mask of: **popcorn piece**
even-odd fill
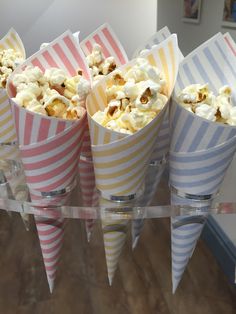
[[[55,86],[64,84],[65,81],[67,76],[65,72],[61,69],[57,68],[49,68],[51,69],[46,69],[44,76],[49,83],[52,87]]]
[[[128,134],[132,134],[138,131],[152,121],[163,108],[168,99],[166,95],[163,92],[165,87],[164,78],[158,69],[150,65],[146,59],[138,58],[133,66],[124,74],[119,70],[115,70],[107,83],[106,95],[107,97],[107,106],[103,112],[99,111],[93,115],[93,119],[105,127],[114,131]]]
[[[236,110],[232,103],[232,92],[230,87],[226,85],[220,88],[217,96],[214,95],[207,84],[202,85],[200,84],[193,84],[184,88],[179,95],[178,98],[179,103],[191,112],[196,114],[201,117],[209,120],[228,124],[235,125],[235,114]]]
[[[41,114],[64,119],[79,119],[85,112],[84,106],[85,100],[90,88],[89,83],[81,76],[83,71],[79,70],[77,76],[69,78],[63,70],[56,68],[51,68],[45,71],[44,73],[37,67],[28,66],[23,72],[14,76],[12,82],[16,89],[17,93],[14,99],[19,105],[31,111]]]
[[[15,69],[19,64],[23,62],[23,59],[20,53],[11,49],[0,50],[0,88],[5,88],[6,86],[7,80],[9,76]]]
[[[94,81],[98,81],[106,75],[110,73],[114,70],[115,70],[117,66],[114,57],[111,56],[107,58],[105,58],[102,51],[102,47],[98,44],[96,42],[93,46],[92,52],[86,58],[89,67]]]
[[[199,116],[209,120],[212,121],[216,121],[216,109],[210,106],[211,105],[203,104],[202,104],[197,107],[196,106],[195,114]]]

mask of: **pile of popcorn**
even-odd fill
[[[218,92],[217,96],[210,90],[208,84],[201,85],[199,84],[193,84],[184,88],[180,93],[177,98],[178,102],[185,108],[191,112],[201,117],[215,122],[219,122],[235,126],[236,124],[236,106],[233,106],[232,99],[232,92],[230,87],[226,85],[221,87]]]
[[[90,89],[90,84],[82,76],[82,71],[78,69],[78,75],[69,78],[64,70],[57,68],[49,68],[44,73],[37,67],[27,66],[23,72],[14,76],[12,82],[13,85],[16,89],[16,95],[13,99],[18,105],[32,111],[43,115],[52,116],[58,118],[67,119],[71,120],[80,118],[84,113],[85,99]]]
[[[86,59],[91,72],[91,75],[94,81],[96,81],[102,78],[116,69],[117,66],[114,57],[111,56],[107,58],[105,58],[102,51],[102,47],[98,44],[97,43],[93,45],[93,48],[91,54],[87,55]]]
[[[17,66],[23,62],[23,59],[20,53],[11,49],[0,50],[0,88],[5,88],[6,86],[7,80],[10,74],[14,71]]]
[[[149,63],[147,59],[141,58],[137,58],[134,65],[125,73],[123,73],[118,69],[114,71],[107,83],[106,93],[107,99],[107,106],[104,111],[98,111],[93,116],[94,120],[103,126],[114,131],[128,134],[132,134],[141,129],[153,120],[163,108],[168,99],[166,95],[166,83],[165,79],[160,71]]]

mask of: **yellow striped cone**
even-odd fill
[[[92,145],[92,151],[97,188],[101,191],[103,197],[110,199],[111,196],[123,196],[136,195],[143,185],[147,169],[155,143],[156,138],[162,123],[163,118],[168,106],[168,102],[157,117],[141,130],[132,135],[123,134],[107,129],[95,122],[92,118],[93,114],[99,110],[103,110],[107,105],[106,95],[105,94],[106,82],[109,78],[109,76],[94,86],[87,100],[87,107],[89,126]],[[179,52],[176,34],[171,36],[149,52],[145,56],[151,64],[156,66],[164,73],[167,83],[167,93],[170,98],[175,83],[178,70],[179,56]],[[120,68],[124,71],[128,70],[135,61],[132,61]]]
[[[107,268],[108,278],[110,286],[112,285],[114,275],[118,265],[119,258],[126,240],[128,228],[128,220],[110,219],[102,219],[102,226],[104,245],[105,253]]]
[[[4,144],[5,143],[11,143],[16,141],[16,136],[14,124],[12,116],[12,113],[7,93],[5,89],[0,89],[0,143]],[[8,31],[8,32],[0,41],[0,51],[8,49],[12,49],[20,53],[23,59],[25,59],[25,50],[22,42],[19,36],[16,31],[12,28]]]

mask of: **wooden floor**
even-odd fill
[[[236,288],[229,285],[221,270],[203,242],[200,241],[175,295],[171,293],[170,229],[168,219],[147,220],[137,247],[132,253],[130,234],[128,237],[127,242],[120,259],[119,268],[116,273],[113,286],[109,287],[107,280],[105,258],[100,223],[96,223],[90,244],[87,243],[83,222],[76,220],[69,220],[66,227],[63,251],[58,271],[56,284],[53,294],[49,293],[38,241],[33,222],[31,220],[31,230],[27,233],[18,214],[14,214],[11,219],[5,212],[0,211],[0,247],[1,251],[0,264],[0,314],[93,314],[142,314],[150,314],[154,313],[167,314],[236,314]]]

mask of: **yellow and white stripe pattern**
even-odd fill
[[[95,86],[87,99],[87,107],[88,117],[92,146],[92,150],[97,188],[101,191],[103,196],[108,198],[112,195],[119,196],[125,196],[135,194],[143,184],[146,172],[154,146],[156,138],[162,123],[163,118],[167,108],[168,103],[159,115],[149,124],[139,131],[132,135],[121,134],[107,129],[97,123],[92,119],[92,115],[99,110],[103,110],[107,105],[105,93],[106,81],[104,79]],[[164,73],[167,83],[167,94],[169,99],[174,87],[178,70],[179,58],[179,51],[177,41],[177,36],[173,34],[160,44],[145,55],[151,64],[157,67]],[[133,60],[120,68],[125,71],[133,65]]]
[[[7,94],[5,89],[0,89],[0,143],[11,143],[16,141],[16,136],[14,124],[12,117],[11,107],[10,106]],[[8,49],[12,49],[21,53],[22,56],[25,60],[25,50],[22,42],[19,36],[16,31],[12,28],[8,31],[8,32],[0,41],[0,51],[3,50]]]

